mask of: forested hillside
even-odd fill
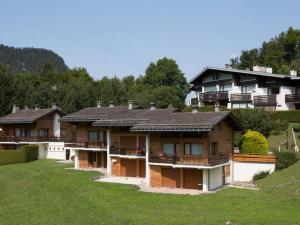
[[[19,48],[11,47],[0,45],[0,65],[10,65],[10,69],[12,73],[21,72],[32,72],[37,74],[41,73],[43,67],[46,63],[50,65],[56,73],[63,73],[67,68],[62,57],[53,52],[54,51],[38,48]]]
[[[300,75],[300,30],[291,27],[285,32],[281,33],[270,40],[262,43],[261,47],[248,50],[242,50],[240,57],[231,59],[231,65],[233,68],[244,69],[248,68],[251,69],[253,65],[268,66],[273,68],[273,73],[277,73],[288,74],[290,70],[297,70]]]
[[[84,68],[80,68],[68,69],[62,73],[56,72],[54,68],[48,63],[44,64],[40,73],[25,71],[17,72],[13,71],[9,65],[0,65],[0,115],[4,115],[11,112],[12,104],[18,104],[22,107],[26,106],[33,107],[37,104],[41,107],[49,107],[53,103],[58,103],[64,112],[69,113],[76,111],[85,107],[96,105],[96,101],[100,100],[102,106],[107,106],[111,100],[117,105],[127,105],[128,100],[133,100],[135,104],[144,107],[149,107],[149,102],[155,102],[158,108],[175,107],[183,108],[185,99],[188,89],[188,85],[183,73],[181,71],[175,61],[171,59],[163,58],[154,63],[150,63],[143,76],[135,77],[131,75],[123,77],[122,79],[115,77],[110,78],[105,76],[98,80],[93,79]]]

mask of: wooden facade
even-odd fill
[[[106,168],[107,164],[107,156],[106,152],[87,151],[83,151],[79,150],[78,153],[78,155],[79,167],[83,169],[88,168]]]

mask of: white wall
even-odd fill
[[[65,156],[64,142],[49,142],[47,149],[47,158],[50,159],[56,159],[65,160],[66,154]]]
[[[233,161],[233,168],[232,172],[233,176],[233,180],[234,182],[238,181],[243,182],[247,182],[252,181],[253,175],[261,171],[270,171],[270,173],[274,172],[275,170],[275,164],[273,163],[261,163],[243,162],[239,162]]]
[[[294,104],[290,105],[292,104],[286,104],[285,101],[285,95],[289,94],[293,94],[294,92],[294,88],[285,86],[281,86],[280,89],[280,94],[278,94],[276,99],[277,101],[277,108],[275,109],[280,110],[287,110],[292,109],[294,108]]]
[[[60,137],[60,120],[59,122],[60,118],[60,114],[56,113],[55,112],[53,123],[53,136],[58,137]]]
[[[222,186],[223,184],[223,180],[222,167],[219,167],[209,170],[209,190],[212,190]]]
[[[37,144],[39,151],[39,155],[38,159],[46,159],[47,157],[47,144]]]

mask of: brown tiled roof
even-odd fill
[[[61,121],[66,122],[92,122],[92,126],[113,127],[125,127],[123,126],[131,127],[131,131],[207,131],[211,129],[222,120],[230,120],[236,130],[242,130],[240,123],[234,119],[230,112],[199,112],[197,113],[181,112],[175,109],[158,109],[152,110],[136,109],[130,110],[126,107],[112,107],[114,108],[104,107],[98,108],[86,108],[62,118]]]
[[[50,113],[57,111],[58,112],[61,114],[64,114],[58,109],[46,108],[48,109],[25,109],[18,111],[14,113],[11,113],[2,117],[0,117],[0,124],[17,124],[32,123],[36,121],[38,119],[49,114]]]

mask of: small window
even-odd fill
[[[16,128],[14,131],[15,136],[18,137],[22,136],[22,130],[20,128]]]
[[[34,137],[35,135],[35,130],[31,129],[25,129],[25,137]]]
[[[203,151],[202,150],[202,145],[200,144],[185,144],[185,151],[184,149],[185,155],[202,155]]]
[[[66,137],[66,129],[62,128],[60,134],[61,137]]]
[[[268,94],[279,94],[280,92],[280,87],[272,87],[268,89]]]
[[[211,143],[210,155],[213,156],[217,155],[218,149],[218,143],[216,142],[212,142],[214,143]]]
[[[220,79],[219,73],[214,73],[213,76],[213,80],[219,80],[219,77]]]
[[[39,137],[48,137],[48,129],[39,129]]]
[[[174,155],[175,151],[175,145],[174,144],[170,144],[164,143],[163,146],[164,153],[167,155]]]
[[[89,131],[88,134],[88,140],[92,142],[98,142],[99,140],[99,132],[97,131]]]

